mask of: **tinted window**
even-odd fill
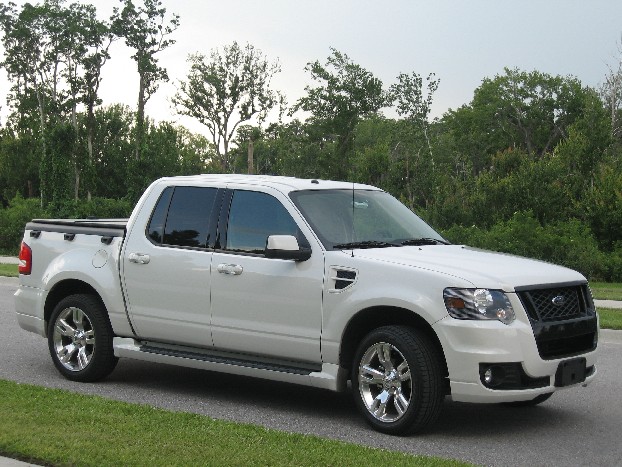
[[[162,193],[154,209],[151,219],[147,228],[147,234],[152,241],[156,243],[161,243],[163,238],[164,226],[166,219],[166,215],[169,205],[171,196],[173,192],[173,187],[167,187]]]
[[[307,240],[301,241],[302,235],[295,222],[285,208],[276,198],[264,193],[248,191],[235,191],[231,205],[227,233],[226,248],[230,250],[257,253],[264,253],[268,235],[293,235],[297,237],[302,246]]]
[[[218,190],[214,188],[190,187],[176,187],[171,200],[165,224],[164,234],[162,243],[167,245],[193,247],[206,247],[208,242],[209,223]]]

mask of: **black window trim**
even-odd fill
[[[218,225],[223,205],[224,207],[223,199],[226,189],[206,186],[204,187],[192,185],[168,185],[163,189],[154,206],[148,221],[145,227],[144,234],[148,241],[156,247],[196,251],[214,251],[218,238]],[[168,188],[172,188],[172,192],[169,199],[164,220],[164,229],[168,220],[169,210],[176,188],[191,187],[213,189],[217,189],[216,197],[209,221],[208,236],[208,244],[204,247],[197,247],[177,245],[156,242],[149,236],[148,229],[150,225],[157,206],[165,192]],[[164,231],[162,231],[162,238],[164,238]]]

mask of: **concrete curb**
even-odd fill
[[[606,308],[622,309],[622,301],[606,300],[594,300],[594,302],[597,307]]]
[[[36,464],[32,464],[24,462],[10,458],[4,457],[0,457],[0,467],[17,467],[36,466]]]
[[[0,264],[19,264],[19,259],[16,257],[14,257],[0,256]]]

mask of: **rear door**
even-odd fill
[[[128,311],[135,331],[141,339],[211,348],[212,342],[210,327],[210,270],[220,198],[223,191],[216,188],[189,186],[171,186],[164,189],[151,213],[141,214],[128,236],[123,259],[123,275]]]

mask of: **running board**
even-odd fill
[[[315,367],[305,365],[297,366],[278,363],[254,361],[235,357],[164,347],[159,347],[152,344],[145,344],[130,338],[115,337],[113,341],[114,352],[115,356],[157,363],[162,363],[186,367],[213,371],[304,385],[341,392],[346,389],[347,377],[347,371],[337,365],[324,363]]]

